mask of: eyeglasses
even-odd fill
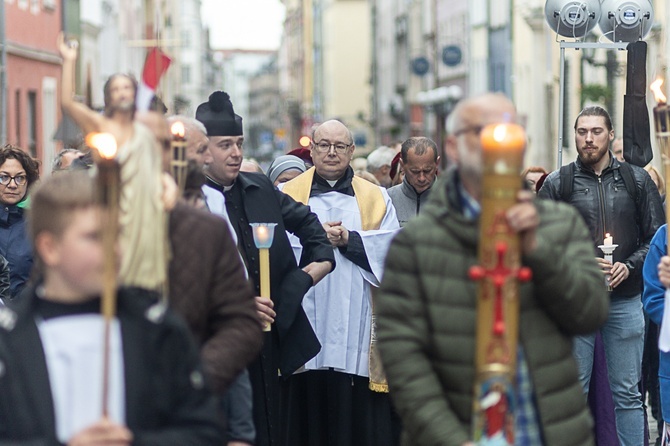
[[[343,153],[354,144],[334,143],[330,143],[323,141],[319,142],[314,144],[314,146],[318,152],[322,153],[326,153],[330,151],[331,147],[333,147],[336,153]]]
[[[483,129],[485,127],[483,126],[470,126],[454,131],[452,136],[456,137],[461,136],[459,135],[470,133],[474,133],[475,135],[479,135]]]
[[[21,186],[25,184],[27,180],[27,176],[24,174],[13,176],[6,174],[0,174],[0,185],[4,185],[7,186],[13,179],[17,186]]]

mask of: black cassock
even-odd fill
[[[277,316],[270,332],[265,333],[264,344],[259,358],[250,365],[249,371],[253,392],[253,414],[257,434],[256,446],[280,445],[280,375],[287,377],[317,354],[321,347],[302,308],[302,299],[312,284],[312,278],[300,268],[314,261],[334,261],[332,248],[317,217],[309,208],[277,190],[264,174],[240,172],[231,190],[225,192],[226,211],[238,238],[238,246],[257,294],[260,295],[259,256],[253,240],[250,223],[277,223],[274,232],[274,239],[270,252],[270,276],[271,296]],[[298,265],[286,233],[287,229],[299,238],[303,247],[303,254]],[[223,189],[209,178],[206,185],[215,189]]]

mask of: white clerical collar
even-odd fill
[[[338,181],[339,180],[326,180],[328,184],[332,187],[336,186],[335,185]]]
[[[233,187],[232,183],[230,186],[222,186],[223,188],[223,192],[227,192],[230,191]]]

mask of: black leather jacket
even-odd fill
[[[591,233],[597,258],[603,257],[603,253],[597,246],[603,244],[605,234],[609,233],[613,238],[613,242],[618,245],[613,254],[613,262],[623,262],[630,271],[630,276],[612,292],[612,297],[631,297],[640,294],[642,290],[642,279],[641,270],[652,238],[660,226],[665,222],[665,218],[662,200],[655,185],[646,171],[638,166],[631,165],[637,189],[637,205],[627,190],[619,170],[621,165],[610,152],[610,164],[598,177],[589,166],[583,165],[579,158],[574,162],[576,167],[572,193],[570,197],[561,197],[560,178],[559,170],[552,172],[546,179],[538,194],[539,198],[547,198],[567,202],[575,206],[584,219]]]

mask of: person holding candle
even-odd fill
[[[40,269],[36,284],[30,284],[10,307],[0,309],[0,444],[84,445],[109,444],[124,446],[148,444],[181,446],[189,444],[220,446],[223,440],[217,417],[216,401],[206,384],[196,348],[183,322],[170,309],[157,316],[149,310],[155,300],[154,293],[138,289],[120,288],[117,293],[118,303],[111,325],[110,364],[107,385],[103,379],[103,318],[100,312],[100,295],[102,291],[103,259],[115,252],[103,252],[101,237],[103,210],[97,203],[94,181],[86,172],[72,172],[49,177],[34,192],[29,213],[30,235]],[[108,386],[108,413],[103,416],[102,387]]]
[[[220,219],[207,211],[206,206],[198,208],[198,202],[187,199],[186,195],[190,192],[202,194],[204,179],[202,162],[210,151],[201,152],[202,146],[193,142],[208,142],[203,124],[192,118],[185,118],[186,157],[189,163],[183,200],[178,201],[170,212],[168,231],[172,255],[169,265],[169,303],[186,320],[201,348],[204,368],[214,390],[222,399],[227,446],[247,446],[254,443],[255,433],[252,417],[252,393],[246,366],[256,357],[261,345],[261,337],[251,288],[248,282],[230,230],[227,225],[220,225]],[[151,129],[158,141],[163,141],[163,169],[167,172],[171,171],[172,152],[170,120],[174,124],[177,119],[168,120],[160,113],[150,111],[137,114],[137,119]],[[202,179],[198,184],[190,184],[199,174]]]
[[[446,153],[456,166],[444,172],[435,184],[425,209],[396,236],[387,255],[385,275],[374,302],[377,313],[377,338],[393,401],[402,419],[408,443],[453,446],[474,446],[472,424],[477,315],[477,284],[469,278],[468,267],[479,264],[478,246],[487,241],[479,239],[478,221],[481,209],[483,170],[481,132],[485,125],[513,122],[516,116],[515,106],[501,94],[487,94],[459,101],[447,121]],[[517,203],[503,214],[511,230],[520,236],[522,265],[532,269],[532,280],[519,286],[519,331],[517,373],[515,444],[541,444],[557,446],[593,445],[592,421],[578,380],[577,369],[571,350],[571,336],[596,330],[607,318],[608,301],[589,241],[588,231],[577,212],[565,204],[534,200],[531,191],[520,191]],[[502,398],[491,402],[491,408],[504,403]]]
[[[579,211],[590,230],[594,248],[609,242],[618,245],[613,254],[613,263],[599,256],[595,258],[612,289],[610,297],[610,313],[607,322],[600,330],[605,348],[608,372],[615,409],[617,435],[622,446],[643,445],[644,425],[644,413],[642,397],[638,385],[640,381],[645,326],[641,300],[642,282],[641,270],[653,236],[664,221],[663,205],[657,189],[646,170],[631,163],[620,163],[609,150],[614,134],[609,114],[602,107],[590,106],[581,111],[575,122],[575,140],[578,156],[573,163],[549,174],[538,195],[543,198],[564,201],[574,206]],[[593,365],[595,333],[574,338],[574,352],[580,371],[580,378],[585,393],[588,393]]]
[[[300,202],[309,205],[318,216],[326,231],[334,252],[337,269],[309,291],[302,304],[322,346],[321,351],[304,365],[305,370],[286,379],[285,390],[287,401],[285,425],[287,445],[359,444],[370,446],[391,446],[399,442],[385,379],[374,343],[373,323],[374,313],[371,302],[372,287],[378,287],[384,270],[383,264],[389,243],[399,228],[395,209],[385,188],[355,176],[350,164],[356,146],[351,131],[340,121],[330,120],[318,126],[312,136],[311,157],[315,166],[292,180],[280,185],[280,190]],[[292,235],[291,244],[297,259],[304,255],[304,250]]]
[[[326,276],[335,266],[333,250],[317,217],[308,207],[279,192],[264,174],[240,172],[243,155],[244,136],[241,117],[235,114],[232,103],[227,93],[216,90],[196,111],[196,119],[203,123],[207,131],[212,161],[205,169],[206,183],[203,188],[210,211],[224,218],[231,227],[256,295],[257,309],[263,323],[271,325],[271,331],[266,333],[260,357],[249,368],[253,392],[254,423],[257,433],[255,444],[259,446],[283,444],[280,438],[280,376],[287,377],[313,357],[320,350],[320,345],[300,304],[307,290]],[[259,251],[254,242],[250,223],[276,223],[273,244],[269,250],[270,274],[270,298],[260,296],[261,277]],[[291,248],[286,231],[296,235],[295,242],[304,247],[304,255],[298,261],[290,254]]]

